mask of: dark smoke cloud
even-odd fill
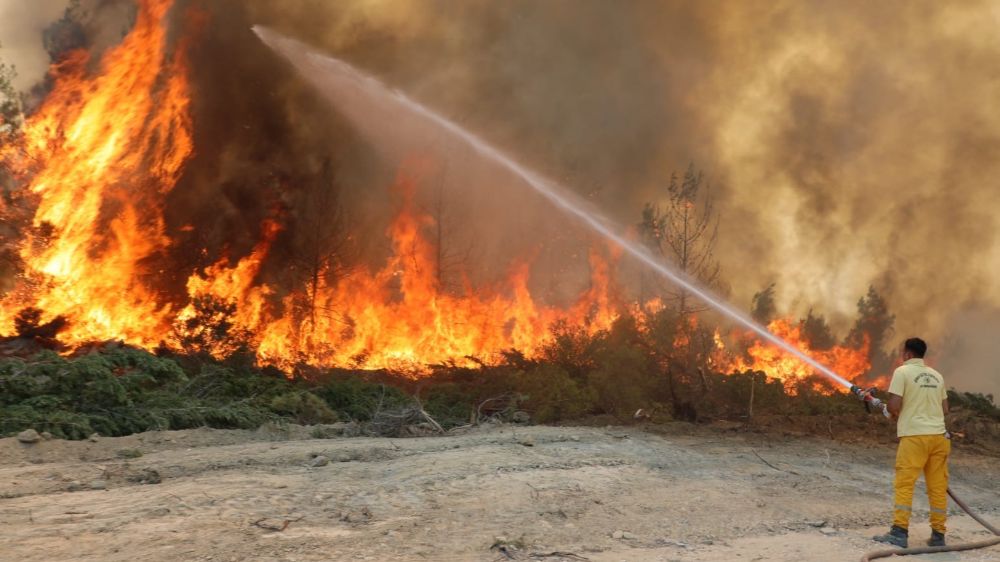
[[[716,138],[716,157],[728,188],[727,208],[751,209],[760,223],[747,237],[770,240],[772,250],[759,258],[764,272],[781,283],[785,296],[801,306],[813,303],[849,314],[853,299],[871,281],[888,293],[902,332],[938,331],[951,308],[971,298],[998,297],[990,278],[998,269],[994,213],[1000,193],[995,187],[1000,112],[985,101],[998,93],[1000,72],[989,63],[1000,51],[1000,42],[985,30],[994,16],[986,4],[892,3],[875,4],[823,3],[823,8],[799,2],[767,13],[728,11],[730,24],[719,26],[727,42],[741,47],[726,51],[702,94]],[[740,263],[739,238],[725,237],[727,263]]]

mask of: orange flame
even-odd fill
[[[29,177],[27,189],[38,200],[30,231],[19,248],[25,271],[16,288],[5,296],[0,307],[0,330],[10,333],[16,312],[30,306],[44,311],[43,321],[62,316],[72,320],[59,339],[71,345],[97,340],[120,339],[148,347],[157,344],[169,311],[142,282],[150,274],[142,262],[168,246],[161,210],[162,196],[173,188],[193,150],[187,76],[182,48],[168,54],[164,20],[173,0],[141,1],[135,26],[120,45],[104,54],[97,77],[87,77],[88,53],[75,51],[54,67],[55,86],[38,112],[26,121],[20,143],[3,149],[0,158],[18,177]]]
[[[497,357],[503,350],[516,349],[529,356],[537,352],[549,337],[550,328],[558,321],[568,321],[595,331],[608,328],[617,316],[610,295],[612,291],[608,264],[597,253],[591,252],[592,285],[570,309],[562,310],[537,304],[528,289],[529,264],[521,262],[513,268],[506,288],[469,288],[466,295],[453,295],[441,289],[435,275],[435,250],[422,233],[433,221],[431,217],[419,213],[413,203],[414,181],[402,173],[396,182],[403,196],[403,206],[387,231],[393,243],[393,253],[381,270],[351,275],[330,286],[320,281],[310,313],[297,321],[293,313],[261,324],[258,356],[262,362],[290,368],[294,360],[322,366],[349,366],[368,369],[389,368],[419,374],[426,365],[449,363],[468,366]],[[284,300],[285,311],[295,310],[299,295],[291,295]]]
[[[796,384],[815,375],[815,369],[797,358],[769,343],[756,340],[747,348],[746,357],[738,356],[720,362],[719,369],[731,372],[741,372],[748,371],[763,372],[770,378],[783,381],[787,392],[794,394]],[[803,336],[801,325],[787,319],[776,319],[767,325],[770,331],[847,379],[851,380],[870,370],[869,353],[869,344],[867,338],[859,349],[837,345],[827,350],[814,350],[810,348],[808,340]],[[830,388],[825,379],[813,379],[815,390],[830,392]],[[721,337],[716,336],[716,345],[722,347]]]

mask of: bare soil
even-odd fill
[[[892,444],[846,443],[815,437],[792,437],[675,423],[645,428],[593,427],[493,426],[442,437],[399,439],[348,437],[314,440],[308,427],[269,427],[256,431],[191,430],[72,442],[53,440],[25,445],[12,438],[0,440],[0,560],[20,562],[74,560],[130,561],[511,560],[671,561],[854,560],[877,545],[869,539],[889,526],[893,452]],[[1000,520],[1000,457],[959,450],[952,459],[952,484],[957,493],[990,519]],[[952,512],[949,537],[955,543],[986,537],[971,518]],[[928,535],[927,504],[922,485],[918,490],[910,542],[921,543]],[[1000,560],[1000,546],[989,550],[916,557],[921,560],[973,561]]]

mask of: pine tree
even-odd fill
[[[716,286],[719,280],[720,266],[714,255],[719,223],[710,186],[700,171],[696,172],[692,163],[681,178],[673,174],[667,189],[667,200],[664,206],[648,202],[643,209],[642,219],[638,226],[643,241],[652,251],[668,260],[679,270],[694,280],[707,287]],[[690,294],[682,288],[672,288],[665,291],[681,317],[704,310],[704,306],[692,303]],[[641,291],[645,292],[645,277]]]
[[[869,343],[869,356],[872,366],[872,371],[878,373],[888,370],[891,364],[891,359],[884,349],[884,345],[893,332],[895,316],[889,312],[888,305],[885,300],[874,287],[870,286],[866,295],[859,300],[857,305],[858,315],[845,341],[851,347],[858,348],[862,346],[866,338]]]
[[[822,314],[814,314],[813,309],[810,308],[806,317],[800,320],[800,326],[803,336],[809,344],[810,349],[817,350],[826,350],[831,348],[836,344],[836,340],[828,323]]]
[[[20,96],[13,84],[17,74],[15,68],[11,65],[0,62],[0,146],[11,142],[19,131],[23,122],[23,116]]]
[[[776,317],[777,313],[775,298],[775,283],[771,283],[763,290],[754,294],[752,298],[751,317],[760,324],[766,326]]]

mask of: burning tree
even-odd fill
[[[59,337],[73,346],[100,339],[123,339],[155,347],[165,327],[163,304],[147,283],[157,272],[148,270],[149,260],[164,251],[171,241],[165,236],[161,201],[177,182],[193,149],[184,49],[168,49],[168,29],[162,24],[172,4],[166,0],[147,0],[139,10],[134,31],[105,53],[95,74],[89,53],[75,50],[53,67],[53,86],[45,100],[25,122],[17,142],[0,150],[0,158],[17,179],[17,191],[27,198],[22,211],[32,216],[29,224],[48,227],[46,232],[23,232],[17,255],[23,266],[17,287],[5,294],[0,307],[0,330],[9,331],[15,314],[28,306],[45,310],[43,322],[62,315],[70,321]]]
[[[445,198],[445,185],[447,181],[448,168],[446,164],[441,171],[433,195],[433,199],[430,205],[429,213],[433,221],[433,238],[435,250],[435,277],[440,288],[450,289],[453,285],[459,288],[466,272],[466,266],[473,250],[472,242],[467,242],[462,248],[452,242],[457,238],[456,219],[459,214],[448,205]]]
[[[22,121],[20,99],[13,85],[13,80],[16,74],[13,67],[4,63],[0,62],[0,150],[14,140],[20,128]],[[0,160],[0,215],[3,219],[3,224],[0,228],[0,288],[5,286],[17,267],[17,256],[16,249],[9,242],[17,236],[12,236],[13,230],[9,214],[9,194],[12,188],[10,175]]]
[[[810,308],[805,316],[797,319],[779,314],[776,302],[776,284],[772,283],[752,296],[751,317],[773,334],[850,380],[854,380],[871,371],[869,337],[865,335],[849,335],[841,344],[824,316]],[[725,350],[721,341],[718,367],[727,372],[763,372],[769,379],[782,381],[787,391],[794,394],[800,385],[811,385],[814,390],[827,391],[827,381],[821,377],[816,379],[814,368],[770,343],[762,340],[751,332],[733,331],[731,338],[738,345],[731,351]],[[861,300],[868,303],[869,296]]]
[[[234,301],[227,301],[212,295],[198,295],[192,299],[190,306],[191,314],[177,320],[173,329],[173,334],[180,346],[187,352],[208,355],[215,354],[221,357],[228,357],[248,347],[252,336],[248,331],[237,326],[234,321],[237,305]]]
[[[810,349],[819,350],[828,350],[832,348],[837,344],[831,328],[822,314],[815,313],[811,307],[807,313],[806,317],[800,320],[800,326],[804,337],[809,344]]]

